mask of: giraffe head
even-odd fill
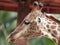
[[[32,10],[25,18],[20,25],[18,25],[14,31],[7,37],[8,42],[13,41],[14,41],[18,38],[25,38],[26,37],[27,38],[31,36],[29,35],[39,32],[36,30],[39,30],[40,31],[38,26],[37,25],[37,21],[36,23],[37,19],[39,23],[40,21],[39,17],[38,20],[36,17],[42,14],[40,11],[42,6],[40,6],[40,5],[36,0],[33,5],[34,5],[33,9]]]
[[[36,36],[40,36],[40,35],[48,36],[51,39],[55,40],[58,43],[59,38],[58,37],[59,37],[59,35],[56,36],[56,34],[55,34],[56,32],[60,34],[60,32],[58,31],[58,29],[55,29],[55,27],[53,25],[57,25],[58,24],[60,26],[60,24],[59,24],[57,22],[53,20],[56,20],[55,18],[52,17],[51,19],[50,16],[48,16],[42,13],[41,11],[43,9],[41,8],[43,6],[41,3],[39,3],[36,1],[34,2],[33,6],[34,5],[31,11],[24,19],[21,24],[17,26],[16,29],[8,36],[7,39],[9,43],[10,41],[13,41],[14,42],[17,38],[20,38],[21,39],[21,38],[27,38],[28,39],[28,38],[31,38]],[[51,24],[53,24],[52,27],[51,27]],[[54,28],[54,29],[51,28]],[[55,23],[57,23],[55,24]],[[59,29],[60,30],[60,28]],[[42,5],[42,6],[41,5]],[[55,23],[54,23],[55,22]],[[55,30],[54,30],[55,29]],[[56,30],[56,31],[55,31]],[[58,31],[58,32],[57,31]]]

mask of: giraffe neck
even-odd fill
[[[48,18],[46,14],[45,17],[41,18],[40,16],[41,21],[41,25],[38,27],[42,26],[41,29],[41,33],[42,31],[43,35],[47,36],[52,39],[58,44],[58,43],[60,40],[59,41],[60,35],[60,24],[56,21],[57,20],[52,17],[52,20],[49,16]]]

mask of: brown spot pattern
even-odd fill
[[[30,23],[30,27],[26,30],[28,31],[25,31],[24,35],[23,33],[23,37],[29,38],[31,34],[32,38],[33,37],[36,35],[39,35],[37,34],[39,32],[40,33],[39,36],[41,33],[41,31],[39,31],[39,27],[38,27],[36,22],[34,21]],[[38,32],[37,31],[38,29]]]
[[[60,28],[57,29],[60,31]]]
[[[49,27],[49,25],[45,25],[47,26],[48,29]]]
[[[60,32],[60,25],[59,25],[57,30],[59,30]]]
[[[53,33],[50,34],[54,37],[55,37],[57,36]]]
[[[58,32],[56,30],[52,30],[52,33],[56,35],[57,35]]]
[[[57,41],[54,37],[52,40],[57,43]]]
[[[51,25],[51,29],[55,29],[57,27],[55,25]]]
[[[54,22],[52,23],[56,25],[56,22]]]
[[[48,37],[48,33],[47,35],[44,36]]]
[[[48,28],[48,32],[51,32],[51,29]]]

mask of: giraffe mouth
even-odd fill
[[[16,40],[13,38],[9,37],[8,36],[6,40],[9,42],[14,42]]]

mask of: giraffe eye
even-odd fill
[[[24,20],[24,24],[28,25],[29,23],[30,25],[30,22],[26,20]]]
[[[36,0],[34,3],[34,6],[38,6],[38,2]]]
[[[39,17],[38,20],[39,24],[41,21]]]
[[[43,7],[43,3],[40,2],[39,5],[39,7]]]

